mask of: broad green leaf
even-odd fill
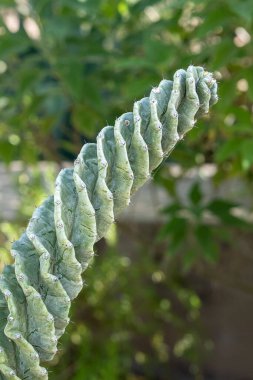
[[[216,261],[218,257],[218,248],[214,237],[211,231],[211,227],[206,225],[198,225],[195,230],[195,235],[199,244],[201,248],[201,251],[204,257],[211,261]]]
[[[242,18],[242,22],[245,21],[246,21],[249,25],[252,20],[253,13],[252,12],[252,1],[250,0],[238,0],[230,1],[228,0],[226,1],[230,9],[234,12],[237,17]]]
[[[229,214],[232,208],[237,206],[235,203],[231,202],[221,199],[213,199],[206,207],[207,209],[216,215],[220,216],[221,215]]]
[[[235,156],[240,152],[240,146],[238,143],[238,139],[232,138],[234,139],[230,139],[223,143],[217,150],[215,154],[215,157],[218,163],[222,163],[221,162],[234,157]]]
[[[237,206],[235,203],[219,199],[218,199],[211,201],[206,208],[207,210],[211,211],[214,215],[218,216],[223,225],[232,226],[243,228],[243,227],[248,228],[250,228],[250,223],[233,215],[233,208]]]
[[[191,188],[189,194],[189,198],[192,204],[196,206],[199,205],[202,199],[202,192],[201,190],[200,185],[197,181]]]
[[[186,272],[188,272],[193,266],[198,258],[196,246],[195,249],[194,248],[190,250],[186,250],[185,254],[184,252],[183,255],[183,270]]]

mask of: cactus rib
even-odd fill
[[[175,73],[173,81],[162,80],[158,87],[152,89],[149,97],[144,98],[134,103],[133,112],[126,113],[117,119],[114,126],[105,126],[97,137],[97,142],[85,144],[76,160],[72,169],[62,169],[56,180],[54,196],[47,198],[41,206],[35,210],[26,230],[19,240],[13,243],[11,252],[14,258],[14,264],[5,266],[0,278],[0,306],[1,310],[0,333],[0,379],[44,380],[48,379],[47,370],[39,363],[50,361],[57,352],[57,343],[69,321],[68,315],[71,301],[76,298],[83,286],[82,275],[94,255],[94,243],[103,237],[117,216],[129,203],[130,196],[146,182],[152,172],[172,150],[177,142],[195,125],[195,119],[208,112],[210,106],[217,102],[217,84],[210,73],[205,72],[203,68],[190,66],[186,71],[180,69]]]

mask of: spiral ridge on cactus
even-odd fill
[[[82,274],[88,266],[94,255],[94,243],[103,237],[117,216],[129,203],[130,196],[146,182],[152,172],[172,150],[177,142],[195,125],[195,119],[208,112],[211,105],[217,102],[217,84],[210,73],[206,72],[203,68],[190,66],[186,71],[181,69],[175,73],[173,81],[162,80],[158,87],[152,89],[150,95],[134,103],[133,112],[126,113],[117,119],[114,126],[105,126],[97,137],[97,142],[85,144],[71,169],[63,169],[56,179],[54,196],[47,198],[41,206],[35,210],[26,230],[19,240],[13,243],[11,252],[14,259],[14,264],[5,266],[0,278],[0,379],[44,380],[48,379],[48,372],[40,363],[52,360],[57,351],[57,343],[69,322],[68,316],[71,302],[83,288]]]

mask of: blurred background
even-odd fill
[[[95,262],[85,273],[86,288],[74,303],[71,312],[71,323],[60,343],[58,355],[48,368],[52,380],[253,380],[253,257],[252,248],[253,132],[252,123],[253,101],[253,0],[162,0],[15,0],[1,0],[0,7],[0,237],[0,267],[12,261],[9,255],[11,242],[19,237],[33,211],[53,190],[54,178],[62,167],[73,160],[85,142],[94,140],[98,131],[107,124],[112,125],[117,116],[132,109],[133,102],[145,96],[163,78],[171,79],[175,71],[191,64],[203,66],[214,73],[219,83],[219,101],[176,148],[165,164],[154,173],[153,180],[138,193],[127,211],[104,239],[97,244]]]

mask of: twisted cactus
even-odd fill
[[[135,102],[133,112],[126,113],[117,119],[114,126],[105,126],[97,137],[97,143],[89,143],[84,145],[72,169],[65,169],[60,172],[56,180],[54,196],[50,196],[34,213],[25,232],[18,241],[13,243],[11,253],[15,260],[14,264],[5,266],[0,279],[0,379],[25,380],[48,380],[48,372],[39,363],[50,361],[57,352],[57,343],[69,321],[68,315],[71,301],[76,298],[83,286],[82,275],[94,255],[93,249],[95,242],[102,238],[119,213],[129,204],[130,196],[149,178],[150,174],[172,150],[177,142],[194,126],[196,118],[208,112],[210,106],[218,101],[216,81],[203,68],[190,66],[187,71],[179,70],[175,73],[173,81],[162,80],[158,87],[152,89],[150,96]]]

